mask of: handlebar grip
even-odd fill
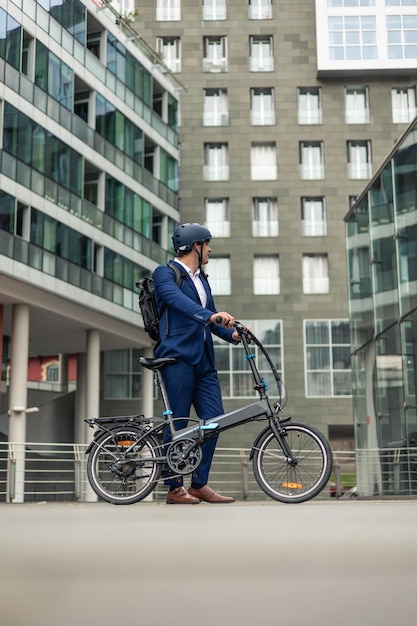
[[[223,321],[223,318],[221,316],[217,316],[215,320],[216,324],[221,325]]]

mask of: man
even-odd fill
[[[206,227],[193,223],[186,223],[177,228],[172,237],[174,249],[177,255],[174,262],[183,272],[183,279],[180,288],[176,283],[174,272],[166,265],[156,267],[153,277],[158,310],[163,311],[160,322],[160,338],[155,347],[155,357],[175,357],[177,362],[164,367],[162,372],[174,418],[188,416],[192,405],[200,419],[206,420],[224,413],[219,382],[215,366],[212,333],[231,343],[239,343],[240,337],[231,327],[236,319],[227,312],[217,312],[208,282],[200,266],[208,263],[211,250],[210,245],[211,233]],[[208,486],[208,477],[218,437],[212,437],[202,444],[202,461],[192,475],[191,487],[186,491],[181,477],[166,476],[165,483],[169,488],[166,500],[167,504],[196,504],[202,501],[213,503],[232,503],[233,498],[220,495]],[[186,428],[186,419],[175,422],[177,429]],[[167,444],[171,439],[168,427],[163,438]],[[221,317],[221,325],[217,325]]]

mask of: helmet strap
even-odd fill
[[[193,246],[193,250],[194,250],[198,257],[198,267],[201,268],[202,260],[202,250],[203,244],[201,241],[200,246],[200,248],[199,249]],[[196,242],[195,242],[196,244],[198,243]]]
[[[197,254],[198,258],[198,270],[199,268],[201,274],[207,279],[207,275],[202,268],[202,251],[204,243],[205,242],[194,242],[197,244],[199,243],[199,249],[193,245],[193,246],[192,250]]]

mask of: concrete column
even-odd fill
[[[29,306],[25,304],[14,304],[12,311],[11,356],[11,363],[9,397],[9,443],[13,443],[12,457],[8,462],[8,471],[9,481],[7,498],[9,502],[24,502],[25,456],[26,426],[27,392],[27,383],[29,328]],[[9,483],[12,478],[13,484]]]
[[[139,365],[141,368],[141,413],[143,413],[145,417],[154,417],[154,376],[152,371]],[[153,348],[145,348],[143,351],[143,355],[148,358],[153,358]],[[153,492],[145,498],[145,501],[154,501],[154,496]]]
[[[1,387],[2,383],[1,378],[3,362],[3,326],[4,312],[4,308],[3,304],[0,304],[0,401],[1,399]]]
[[[75,422],[74,426],[75,438],[75,442],[81,444],[86,444],[88,439],[87,435],[90,430],[84,420],[86,416],[86,353],[81,353],[77,355],[77,382],[75,404]]]
[[[61,392],[68,392],[68,365],[69,359],[67,354],[59,354],[59,381]]]
[[[144,367],[139,366],[141,369],[141,411],[146,417],[150,417],[154,416],[154,379],[153,372]],[[143,351],[143,355],[148,358],[153,358],[153,352],[152,348],[147,348]]]
[[[87,331],[86,371],[86,391],[85,395],[86,399],[85,405],[86,417],[99,417],[100,413],[100,334],[98,330],[91,329]],[[96,501],[97,497],[93,491],[89,490],[86,494],[86,501]]]
[[[87,417],[99,417],[100,393],[100,334],[98,330],[93,330],[89,329],[87,333],[86,371],[86,380],[87,384],[86,395],[86,411]]]

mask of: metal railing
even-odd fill
[[[86,445],[76,444],[63,444],[29,443],[24,444],[18,443],[0,443],[0,503],[13,500],[17,491],[22,494],[25,502],[53,501],[82,501],[91,500],[91,492],[86,475]],[[213,463],[210,478],[210,485],[224,493],[233,494],[237,499],[266,500],[269,499],[260,489],[255,480],[249,458],[250,449],[217,447]],[[354,453],[337,453],[335,467],[335,489],[332,481],[321,497],[330,497],[334,495],[342,495],[355,479],[355,473],[351,471],[354,464]],[[161,480],[152,494],[157,501],[165,498],[166,489]],[[18,464],[24,457],[25,463],[24,477],[15,470]],[[349,481],[345,482],[347,474],[339,469],[349,464]]]
[[[12,502],[18,492],[24,502],[38,502],[91,501],[96,499],[88,483],[86,472],[86,445],[76,444],[0,442],[0,502]],[[417,448],[378,449],[354,452],[333,450],[334,469],[327,488],[318,496],[322,499],[356,496],[405,496],[417,495]],[[217,447],[210,475],[210,486],[239,500],[269,500],[256,483],[249,458],[250,449]],[[165,500],[166,489],[161,479],[151,497],[156,501]],[[18,470],[22,463],[24,461],[24,472]],[[366,492],[371,484],[373,493]],[[374,485],[378,485],[377,493]]]

